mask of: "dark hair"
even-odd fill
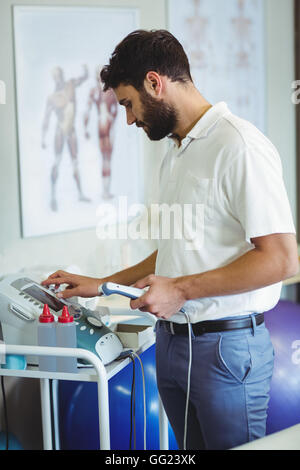
[[[165,30],[136,30],[124,38],[116,47],[110,59],[109,64],[103,67],[100,74],[100,78],[104,85],[104,91],[110,88],[116,88],[121,84],[134,86],[137,90],[141,90],[143,85],[146,74],[150,71],[154,71],[168,77],[172,80],[184,83],[188,81],[192,81],[189,62],[185,52],[179,41],[169,32]]]

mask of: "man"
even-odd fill
[[[98,117],[98,130],[99,144],[102,156],[102,182],[103,184],[102,199],[109,199],[113,197],[110,192],[111,176],[111,160],[113,149],[113,131],[118,109],[115,94],[109,89],[105,93],[99,85],[99,74],[97,70],[96,85],[90,90],[87,111],[84,117],[84,123],[86,131],[85,134],[86,138],[90,137],[87,129],[88,127],[90,112],[93,104],[95,104]]]
[[[157,140],[170,136],[172,143],[160,170],[160,202],[168,204],[199,204],[203,210],[199,232],[191,245],[185,238],[160,239],[158,243],[158,250],[137,265],[104,279],[80,277],[61,272],[55,273],[43,283],[68,284],[68,288],[60,295],[66,298],[73,295],[96,296],[101,282],[110,281],[150,289],[139,298],[131,301],[131,308],[150,312],[157,317],[156,368],[159,392],[180,448],[184,447],[185,412],[189,359],[189,341],[187,319],[192,323],[192,362],[186,443],[187,449],[227,449],[263,436],[265,432],[268,395],[273,366],[273,349],[263,321],[263,312],[272,308],[279,299],[282,280],[292,276],[298,272],[298,260],[294,226],[282,177],[280,159],[273,145],[251,124],[231,114],[224,102],[211,106],[193,85],[188,60],[180,43],[167,31],[135,31],[128,36],[116,47],[109,64],[100,72],[105,89],[113,89],[120,104],[126,107],[127,123],[142,127],[151,140]],[[187,316],[180,312],[183,306]]]
[[[75,128],[76,100],[75,89],[83,83],[88,77],[87,67],[84,65],[84,72],[82,76],[78,78],[74,78],[66,81],[64,77],[63,70],[59,67],[55,67],[52,74],[55,84],[55,91],[48,97],[42,131],[42,148],[46,148],[45,139],[49,124],[50,118],[53,111],[55,112],[57,119],[54,144],[55,160],[52,168],[51,177],[51,209],[56,212],[58,208],[56,192],[56,188],[60,163],[65,142],[67,142],[72,161],[73,169],[73,176],[75,180],[78,192],[79,201],[87,202],[91,201],[83,195],[78,167],[77,140]]]

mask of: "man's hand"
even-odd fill
[[[56,297],[66,299],[74,296],[87,297],[94,297],[98,295],[98,288],[101,283],[102,285],[101,279],[98,279],[79,275],[71,274],[60,270],[50,275],[50,276],[40,284],[44,286],[48,286],[52,284],[57,288],[62,284],[68,284],[65,290],[58,293]]]
[[[149,290],[139,298],[135,300],[131,300],[130,305],[132,309],[138,309],[144,312],[149,312],[159,318],[167,319],[178,312],[186,301],[181,291],[176,284],[176,278],[170,278],[158,276],[152,274],[134,283],[134,287],[142,289],[149,286]]]

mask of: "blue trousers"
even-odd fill
[[[253,328],[215,333],[208,333],[195,337],[192,332],[192,362],[186,448],[193,450],[219,450],[229,449],[261,437],[265,435],[268,402],[274,359],[274,350],[264,323],[258,326],[253,322]],[[166,330],[163,321],[158,321],[156,331],[156,364],[158,389],[167,415],[174,432],[179,448],[183,448],[185,411],[189,355],[189,336],[173,335]]]

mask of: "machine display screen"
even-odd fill
[[[21,291],[27,294],[44,304],[48,304],[49,308],[52,309],[57,312],[63,309],[64,305],[65,305],[53,296],[44,291],[37,286],[33,285]]]

